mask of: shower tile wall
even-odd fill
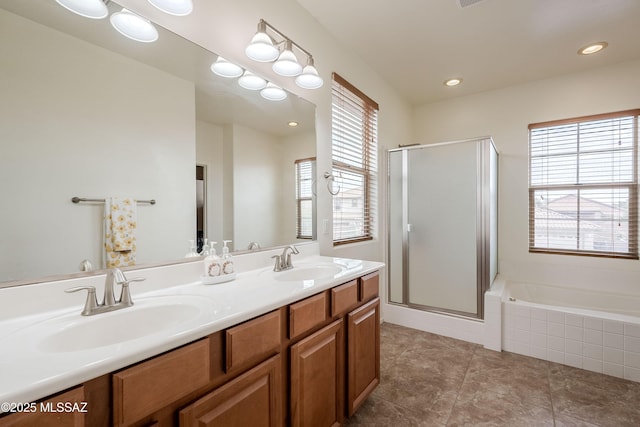
[[[524,306],[504,302],[502,313],[502,346],[503,350],[588,370],[634,381],[640,382],[640,325],[557,311]]]

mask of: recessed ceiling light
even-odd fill
[[[598,43],[593,43],[583,47],[579,49],[577,53],[581,55],[590,55],[599,52],[604,49],[608,46],[608,42],[596,42]]]
[[[452,78],[443,82],[444,85],[451,87],[456,86],[462,83],[462,78]]]
[[[299,123],[295,121],[290,121],[289,123],[288,121],[288,126],[293,127],[295,127],[299,125]]]

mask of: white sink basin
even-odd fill
[[[274,279],[277,281],[300,281],[328,279],[333,277],[343,271],[341,267],[334,265],[317,265],[315,266],[295,267],[290,270],[282,272],[274,272]]]
[[[166,335],[177,332],[190,322],[196,320],[207,310],[211,308],[211,301],[206,298],[187,295],[151,297],[135,301],[133,306],[111,312],[88,316],[82,316],[78,313],[62,316],[31,327],[39,329],[36,335],[36,345],[38,350],[51,353],[82,351],[121,343],[157,334]]]

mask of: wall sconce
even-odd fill
[[[250,43],[245,50],[246,55],[253,60],[260,62],[273,62],[272,69],[279,75],[290,77],[296,77],[295,81],[298,86],[305,89],[315,89],[323,86],[323,81],[315,67],[312,55],[289,38],[262,19],[258,24],[258,28]],[[307,59],[305,68],[300,64],[293,50],[294,47],[305,55]],[[278,36],[281,39],[277,42],[272,36],[268,34],[267,29]]]

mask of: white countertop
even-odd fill
[[[197,300],[199,308],[197,316],[177,325],[142,337],[111,345],[101,346],[90,345],[87,349],[68,351],[61,349],[53,351],[43,350],[43,341],[51,331],[59,331],[69,325],[68,318],[76,325],[93,321],[102,316],[116,316],[131,308],[90,316],[80,316],[82,305],[77,303],[85,297],[74,298],[74,305],[51,310],[0,319],[0,402],[24,403],[33,401],[172,349],[353,279],[381,269],[384,263],[312,255],[294,259],[294,270],[316,265],[333,265],[341,267],[341,271],[329,278],[303,281],[277,281],[271,267],[262,267],[238,273],[235,280],[217,285],[204,285],[197,280],[143,292],[136,292],[136,285],[132,285],[132,299],[137,306],[142,307],[172,300]],[[0,288],[0,303],[4,306],[19,305],[20,289],[12,289],[9,294]],[[89,335],[82,339],[99,342],[100,337]],[[70,295],[56,290],[64,296]],[[137,274],[127,273],[131,277]],[[102,295],[98,292],[99,301]]]

